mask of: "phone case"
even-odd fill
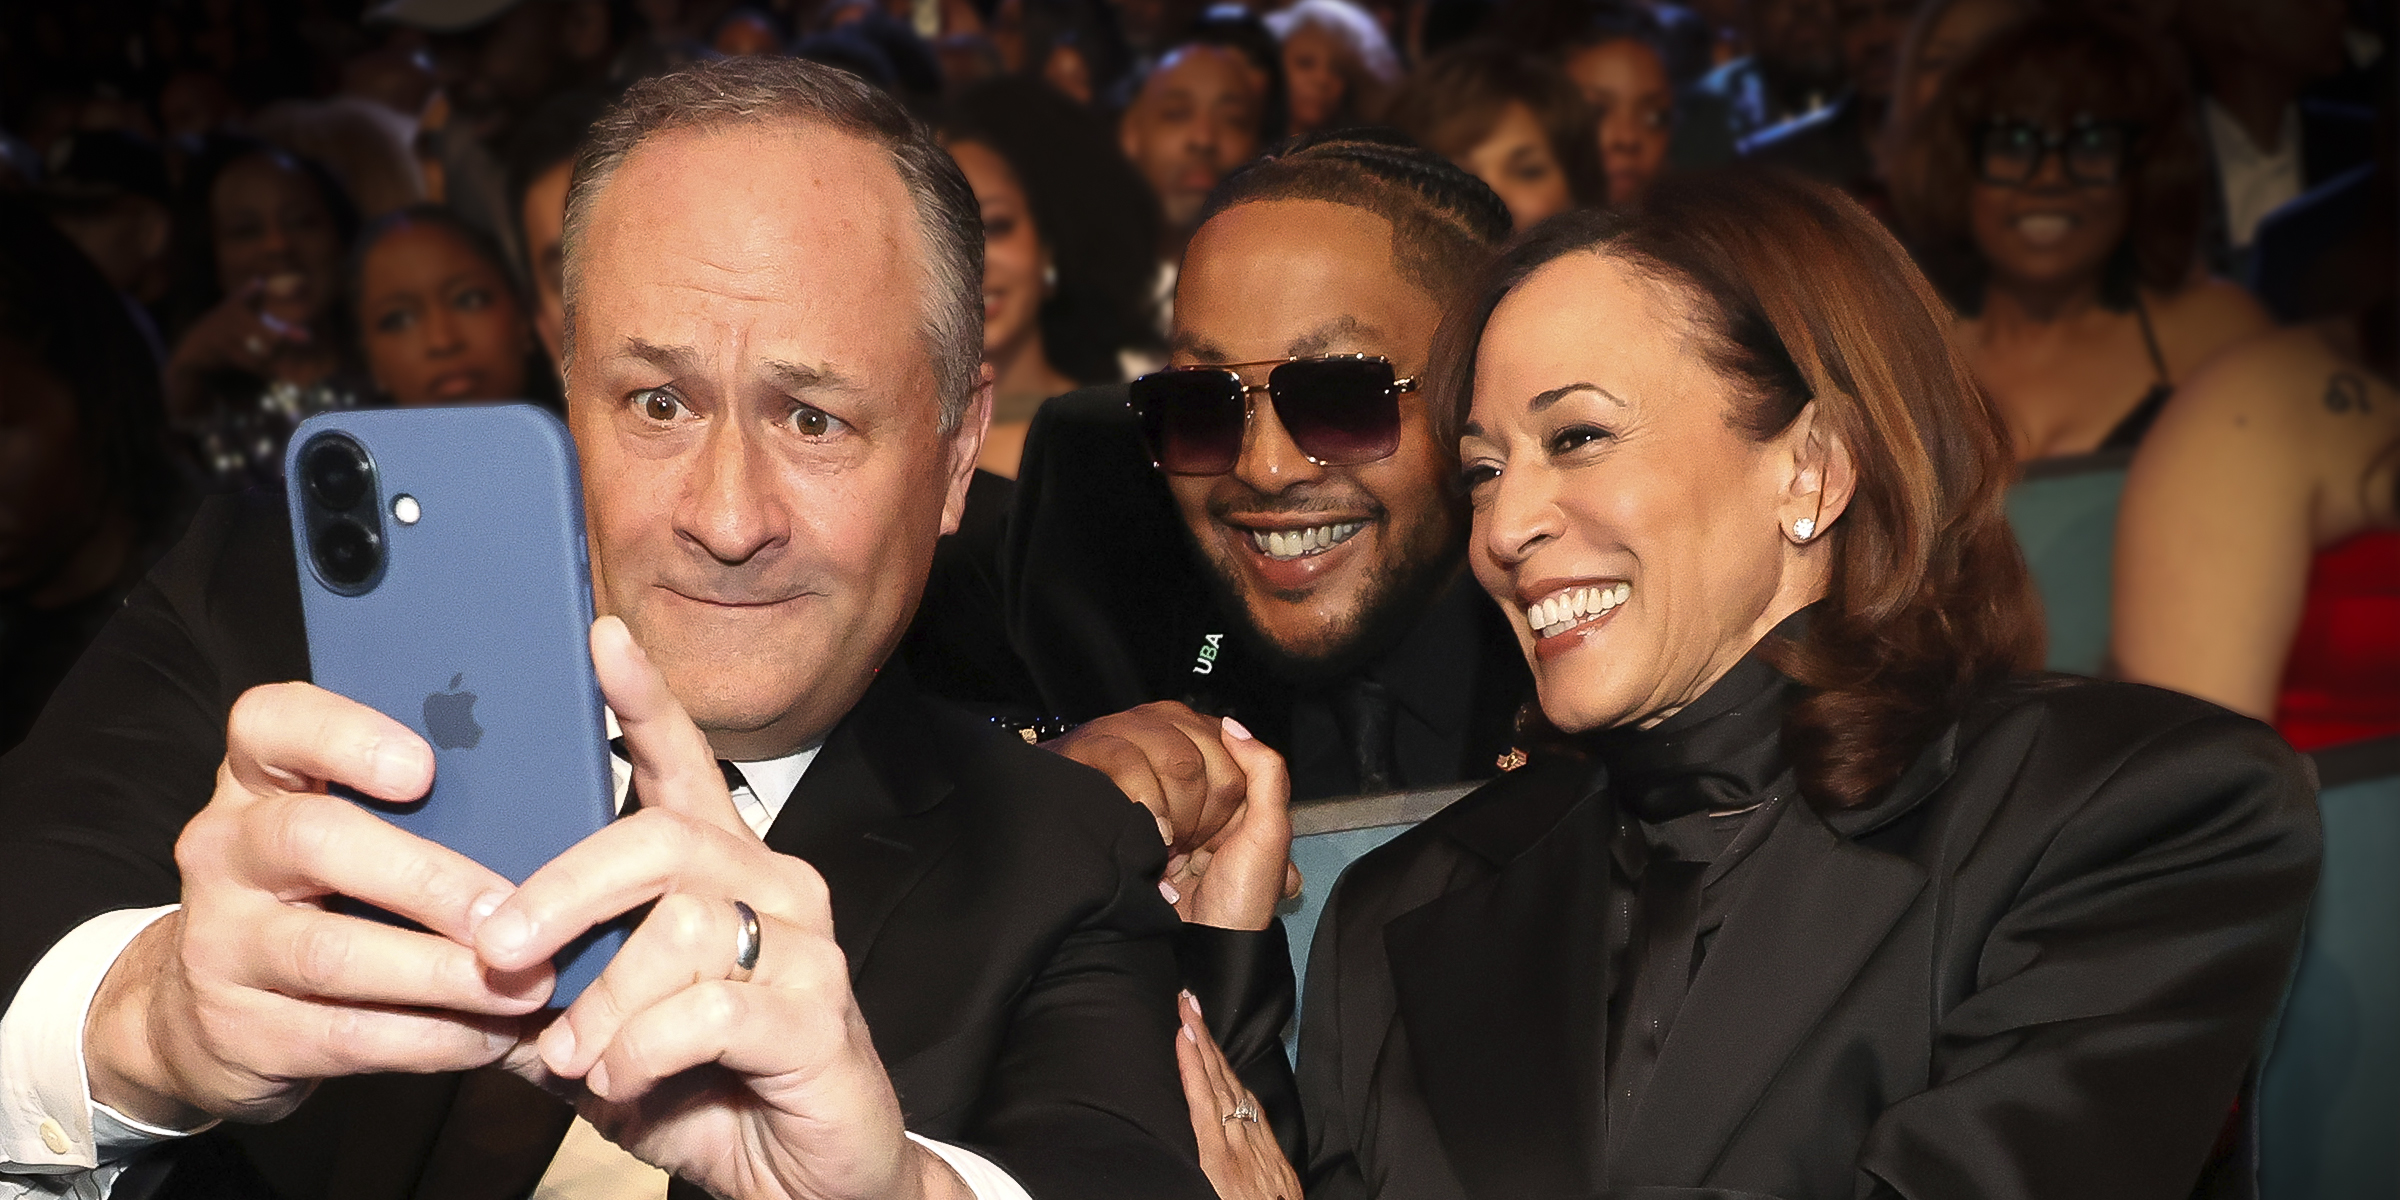
[[[587,639],[593,611],[579,474],[573,445],[559,419],[529,404],[335,411],[302,422],[286,451],[286,479],[314,683],[368,705],[411,727],[434,747],[437,774],[429,796],[403,805],[349,796],[401,828],[457,850],[516,883],[614,818],[614,796],[602,706]],[[366,453],[365,495],[346,513],[379,521],[381,564],[364,583],[340,584],[312,550],[312,521],[321,531],[331,518],[302,471],[307,454],[328,437],[346,437]],[[567,1005],[594,979],[626,935],[623,919],[587,934],[560,953],[554,1006]]]

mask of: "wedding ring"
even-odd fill
[[[757,915],[751,907],[742,901],[734,900],[732,904],[740,921],[737,933],[735,956],[736,982],[746,982],[757,965],[761,948],[761,926]]]
[[[1255,1124],[1260,1121],[1260,1113],[1253,1097],[1244,1096],[1237,1104],[1233,1111],[1221,1118],[1221,1123],[1228,1124],[1237,1120],[1244,1121]]]

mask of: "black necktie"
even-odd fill
[[[1367,794],[1392,791],[1399,787],[1394,759],[1393,728],[1396,706],[1387,688],[1375,679],[1361,676],[1348,682],[1337,696],[1336,713],[1351,750],[1358,793]]]

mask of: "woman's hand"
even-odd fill
[[[1264,930],[1272,920],[1277,902],[1298,893],[1302,880],[1290,860],[1289,773],[1279,754],[1257,741],[1235,719],[1223,718],[1217,733],[1224,750],[1239,768],[1245,797],[1228,821],[1211,838],[1188,853],[1172,856],[1161,888],[1186,922],[1238,930]]]
[[[1221,1200],[1303,1200],[1300,1184],[1260,1111],[1257,1098],[1242,1085],[1206,1027],[1196,999],[1186,991],[1177,1003],[1181,1026],[1175,1051],[1203,1170]]]
[[[234,291],[192,325],[177,344],[168,363],[169,399],[176,417],[192,417],[198,402],[198,378],[219,370],[237,370],[263,376],[269,374],[274,360],[289,347],[307,347],[314,341],[309,329],[273,317],[261,310],[269,286],[266,280],[252,280]]]

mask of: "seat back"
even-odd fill
[[[1330,892],[1351,863],[1472,791],[1477,784],[1463,784],[1425,790],[1295,803],[1291,812],[1294,834],[1291,859],[1304,878],[1300,897],[1279,909],[1286,929],[1296,984],[1305,984],[1308,955],[1316,927]],[[1296,1036],[1297,1020],[1286,1042]]]
[[[2319,801],[2324,830],[2324,860],[2302,950],[2261,1076],[2258,1101],[2259,1183],[2262,1200],[2400,1196],[2400,735],[2322,750],[2314,754],[2322,785]]]
[[[2130,450],[2033,461],[2007,496],[2007,512],[2043,602],[2048,636],[2048,669],[2092,676],[2099,673],[2108,651],[2116,521]]]

